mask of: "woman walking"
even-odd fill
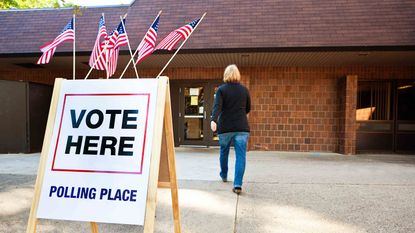
[[[211,120],[211,127],[212,131],[218,131],[220,148],[220,176],[223,182],[227,182],[229,149],[233,141],[236,156],[234,181],[232,190],[237,194],[241,193],[246,161],[246,148],[249,135],[249,126],[247,118],[247,115],[250,111],[250,96],[247,88],[240,83],[240,73],[236,65],[229,65],[224,72],[224,83],[217,90],[215,97],[214,105]]]

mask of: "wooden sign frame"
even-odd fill
[[[174,227],[174,233],[181,233],[180,217],[178,197],[178,190],[176,172],[173,126],[172,117],[169,81],[168,77],[160,77],[157,81],[157,99],[155,115],[154,132],[154,136],[151,149],[151,154],[150,169],[144,223],[144,233],[150,233],[154,232],[155,220],[155,215],[157,200],[157,188],[170,188],[171,192]],[[36,216],[39,204],[41,189],[43,183],[47,158],[49,153],[56,113],[59,96],[63,79],[57,78],[55,82],[43,144],[38,169],[38,173],[35,185],[35,190],[30,213],[26,233],[36,233],[37,220]],[[90,221],[91,232],[95,233],[99,232],[97,223]]]

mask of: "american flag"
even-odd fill
[[[187,39],[196,26],[200,20],[201,19],[197,19],[186,25],[179,28],[172,32],[167,36],[159,43],[155,49],[166,50],[167,50],[171,51],[177,44],[181,39]]]
[[[125,29],[123,25],[125,25],[125,20],[124,18],[122,23],[121,21],[117,28],[113,31],[109,38],[109,47],[113,47],[115,49],[128,44],[128,40],[127,35],[125,31]]]
[[[137,49],[138,51],[138,55],[136,63],[137,64],[141,61],[148,56],[154,52],[155,46],[159,24],[160,15],[158,15],[154,21],[155,22],[151,25],[142,41],[140,43]]]
[[[119,48],[115,49],[111,48],[106,51],[106,57],[108,57],[107,64],[106,63],[107,67],[106,72],[107,76],[106,77],[108,78],[112,76],[115,72],[116,70],[119,53]]]
[[[122,23],[121,21],[120,23],[116,29],[111,33],[108,39],[107,50],[107,55],[106,53],[107,61],[107,78],[111,77],[115,72],[116,70],[119,52],[119,47],[123,46],[128,44],[128,38],[124,28],[123,23],[125,26],[125,20],[124,18]]]
[[[102,70],[106,70],[106,63],[105,54],[101,52],[103,51],[103,47],[101,43],[101,38],[104,38],[104,43],[107,37],[107,33],[106,29],[104,16],[101,16],[99,23],[98,32],[94,47],[92,51],[91,56],[89,62],[89,66],[95,68],[93,69]]]
[[[44,64],[49,63],[49,62],[55,51],[57,46],[61,44],[66,41],[73,41],[75,38],[74,23],[74,19],[72,18],[62,31],[54,40],[47,43],[41,47],[40,48],[40,49],[43,53],[39,60],[38,59],[37,64]]]

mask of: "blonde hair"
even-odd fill
[[[224,72],[224,76],[223,81],[226,83],[230,83],[234,82],[235,83],[239,83],[240,81],[240,73],[236,65],[234,64],[227,66]]]

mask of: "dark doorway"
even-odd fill
[[[0,153],[19,153],[40,152],[42,147],[52,92],[53,87],[41,84],[26,82],[0,80],[0,109]]]
[[[175,142],[175,146],[182,145],[216,146],[218,145],[218,139],[217,134],[212,132],[210,129],[210,117],[212,110],[215,92],[217,88],[221,83],[220,81],[204,81],[186,80],[184,81],[173,81],[171,86],[172,94],[172,102],[173,114]]]
[[[357,108],[356,120],[358,124],[357,137],[357,152],[386,152],[409,153],[415,153],[415,80],[408,80],[402,81],[362,81],[358,83]]]
[[[49,110],[52,95],[53,87],[51,86],[34,83],[29,83],[28,103],[29,103],[28,109],[28,113],[29,131],[28,130],[29,138],[29,152],[40,152],[42,148],[43,142]]]
[[[27,113],[27,91],[28,87],[26,82],[10,81],[0,80],[0,129],[1,127],[0,136],[0,153],[24,153],[29,151],[27,134],[28,130]]]
[[[399,81],[396,86],[396,103],[397,101],[396,110],[395,133],[395,150],[398,152],[415,152],[415,81]]]

